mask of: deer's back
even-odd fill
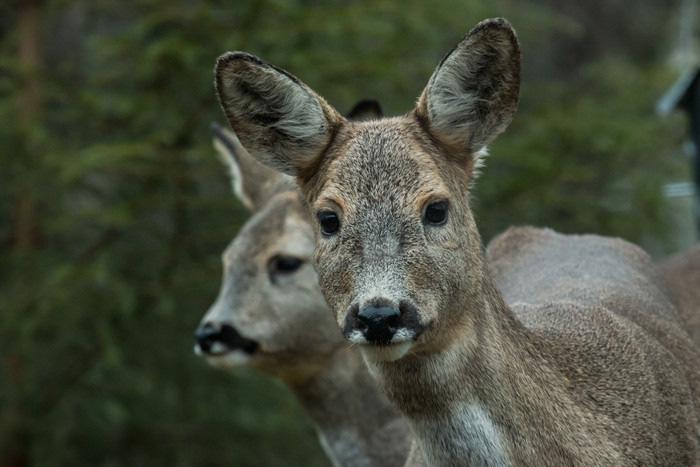
[[[506,301],[532,337],[536,348],[570,381],[572,391],[582,405],[609,418],[611,434],[630,456],[646,465],[691,465],[696,463],[697,437],[700,401],[700,360],[673,303],[658,280],[655,268],[647,254],[637,247],[622,240],[589,235],[562,235],[550,230],[514,227],[492,241],[487,251],[490,270]]]

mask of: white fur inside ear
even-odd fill
[[[217,65],[217,88],[222,105],[234,130],[249,153],[260,162],[291,175],[297,175],[299,171],[307,167],[320,153],[330,137],[329,125],[321,100],[305,85],[290,75],[247,54],[233,53],[221,57]]]
[[[246,118],[246,113],[250,115],[263,115],[273,121],[268,125],[283,132],[294,139],[304,139],[313,138],[326,131],[326,122],[324,114],[319,102],[304,86],[271,67],[255,66],[247,70],[237,73],[223,72],[222,77],[224,95],[232,113],[240,113],[235,109],[240,109],[241,116]],[[240,92],[242,82],[252,92]]]
[[[466,133],[477,117],[473,114],[480,96],[473,92],[467,92],[463,89],[465,77],[469,73],[464,64],[464,60],[459,60],[459,57],[450,56],[432,78],[429,84],[430,93],[428,103],[428,111],[432,126],[442,131],[448,130],[453,133]],[[457,55],[460,51],[456,51],[451,55]]]
[[[231,186],[235,195],[247,209],[252,210],[254,206],[252,201],[246,194],[243,188],[243,177],[239,166],[235,158],[235,156],[229,153],[228,149],[221,141],[214,137],[213,143],[216,150],[224,164],[228,167],[230,175]]]
[[[278,108],[279,114],[283,116],[275,126],[279,130],[285,133],[294,139],[303,140],[313,139],[320,134],[325,134],[327,127],[325,116],[318,100],[309,94],[305,89],[293,82],[289,78],[284,77],[287,81],[284,86],[280,86],[280,92],[282,92],[283,99],[281,99],[282,105]],[[286,88],[286,92],[282,91]]]
[[[477,153],[502,133],[511,121],[517,107],[520,79],[520,51],[514,31],[506,21],[498,19],[484,21],[475,27],[440,64],[430,79],[422,101],[424,114],[437,138],[452,146],[462,146],[472,154]]]
[[[473,180],[477,179],[481,174],[482,169],[486,166],[486,158],[488,157],[489,153],[488,147],[484,146],[478,151],[474,155],[474,160],[471,178]]]

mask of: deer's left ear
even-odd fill
[[[415,111],[417,116],[427,123],[428,131],[449,147],[475,154],[491,142],[509,125],[517,108],[520,79],[520,50],[514,30],[506,20],[498,18],[483,21],[473,28],[461,42],[444,58],[434,72],[419,100]]]
[[[215,84],[220,103],[232,127],[243,145],[255,159],[284,173],[297,176],[312,165],[329,143],[335,127],[345,120],[330,105],[294,76],[248,53],[235,52],[222,55],[217,62],[215,70]]]

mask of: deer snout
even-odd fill
[[[397,329],[401,314],[400,310],[396,307],[384,306],[369,306],[359,309],[357,315],[358,327],[368,341],[372,343],[387,344],[391,341]]]
[[[254,353],[258,347],[258,343],[253,340],[244,337],[231,325],[227,323],[204,322],[196,331],[195,336],[196,343],[195,348],[196,353],[208,356],[220,356],[235,351],[241,351],[249,355]]]
[[[385,300],[372,300],[362,306],[358,305],[352,306],[347,315],[344,332],[346,338],[355,343],[367,343],[377,345],[388,345],[401,343],[414,340],[419,335],[421,331],[415,306],[403,301],[399,305]]]

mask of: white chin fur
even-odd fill
[[[409,352],[413,345],[413,343],[409,341],[387,346],[361,345],[359,347],[365,361],[369,363],[378,362],[390,362],[395,361],[405,356]]]
[[[248,365],[251,359],[250,355],[241,351],[232,351],[221,355],[211,356],[205,357],[208,364],[218,368],[222,368],[231,369]]]

